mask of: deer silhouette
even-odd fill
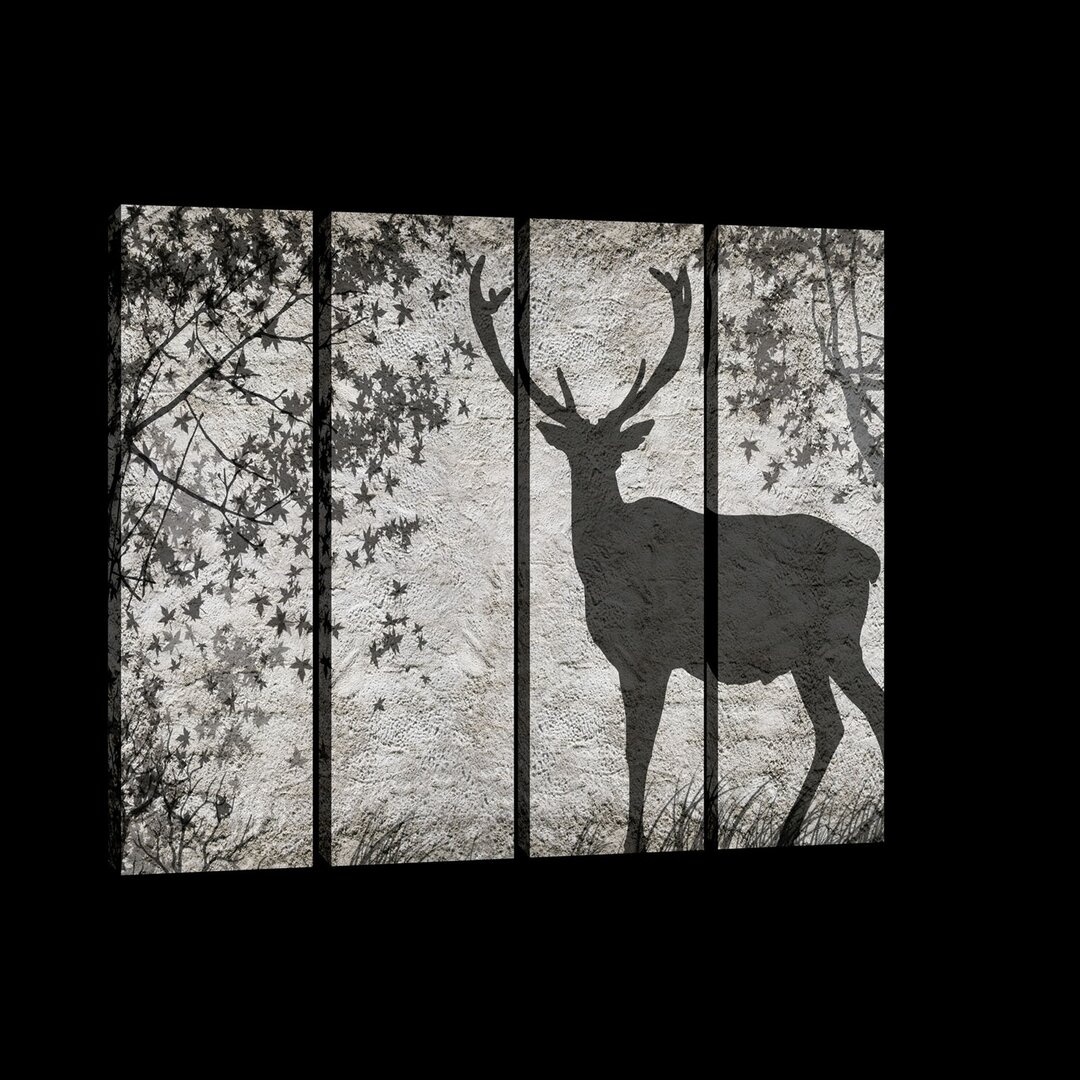
[[[624,851],[640,851],[646,779],[671,673],[680,668],[699,679],[705,679],[704,602],[705,515],[658,497],[624,503],[615,477],[623,454],[639,448],[653,426],[652,419],[626,426],[675,375],[684,359],[688,341],[691,290],[685,265],[676,277],[656,269],[650,271],[671,295],[675,329],[666,351],[644,386],[645,359],[624,401],[602,418],[592,422],[580,416],[561,368],[555,370],[564,400],[561,404],[534,384],[523,361],[518,372],[534,403],[553,423],[536,423],[545,439],[568,456],[571,473],[572,548],[584,592],[586,621],[591,638],[618,672],[625,713],[625,752],[629,775],[628,821]],[[860,641],[871,585],[878,577],[881,562],[873,549],[828,522],[808,515],[717,515],[717,650],[706,659],[718,681],[728,684],[767,683],[790,671],[816,733],[813,759],[799,793],[780,830],[779,845],[794,844],[814,796],[845,730],[830,685],[831,677],[869,721],[883,754],[884,693],[864,665]],[[481,277],[486,257],[480,255],[471,271],[470,312],[479,339],[502,382],[514,394],[514,377],[503,358],[492,319],[511,289],[482,296]]]

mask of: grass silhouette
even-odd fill
[[[884,795],[868,796],[865,789],[847,801],[819,797],[812,805],[805,819],[797,842],[799,846],[884,842]],[[766,780],[747,798],[744,790],[731,785],[722,785],[718,794],[718,847],[722,849],[776,846],[788,805],[766,795],[768,784]],[[645,830],[642,848],[645,852],[704,850],[705,787],[677,784],[671,796],[656,814]],[[575,855],[613,853],[622,847],[605,843],[601,838],[606,825],[610,829],[610,816],[599,809],[579,821],[570,853]]]
[[[469,859],[475,855],[479,840],[475,838],[468,853],[450,855],[445,838],[426,835],[413,814],[394,819],[381,811],[368,812],[351,838],[350,866]],[[877,843],[884,840],[884,795],[868,795],[865,789],[846,801],[817,797],[806,817],[797,842],[800,846]],[[722,785],[718,795],[718,848],[775,847],[789,805],[767,794],[768,780],[750,794],[733,785]],[[642,844],[644,852],[698,851],[704,849],[705,785],[676,784],[674,791],[647,826]],[[610,807],[598,806],[579,819],[569,855],[609,854],[621,851],[621,844],[604,839],[612,833],[613,820]]]

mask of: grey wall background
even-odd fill
[[[395,856],[458,859],[511,855],[513,795],[513,403],[475,339],[468,311],[468,270],[480,252],[486,254],[485,288],[513,282],[512,221],[340,213],[333,228],[386,265],[415,267],[415,275],[376,278],[335,295],[334,425],[374,420],[354,405],[389,372],[404,386],[427,380],[406,395],[404,438],[334,469],[333,820],[335,862],[348,862],[374,838],[395,836]],[[310,443],[289,443],[289,470],[304,482],[271,530],[255,576],[226,577],[219,515],[180,490],[171,498],[163,535],[178,561],[139,596],[124,599],[122,711],[133,717],[151,701],[168,757],[198,761],[214,793],[199,811],[221,841],[249,837],[229,867],[305,865],[310,861],[311,749]],[[826,519],[873,547],[883,561],[863,631],[863,654],[873,677],[884,683],[884,239],[878,232],[720,226],[718,279],[721,514],[802,512]],[[703,480],[703,309],[701,226],[534,220],[531,227],[531,369],[536,382],[558,397],[554,368],[561,365],[584,417],[597,418],[623,398],[643,356],[650,373],[671,338],[671,301],[647,270],[689,266],[693,291],[690,342],[682,369],[638,419],[656,420],[642,448],[625,456],[617,478],[625,500],[657,495],[701,512]],[[539,435],[531,428],[532,853],[546,855],[620,850],[626,810],[623,711],[616,673],[588,636],[570,540],[570,480],[567,459]],[[253,336],[246,385],[266,395],[254,402],[224,383],[209,381],[190,399],[205,429],[192,431],[179,409],[147,427],[143,446],[156,460],[186,469],[184,482],[213,501],[228,486],[219,459],[241,457],[253,429],[261,440],[278,402],[289,400],[301,433],[311,419],[310,307],[304,302],[280,317],[271,341]],[[751,801],[782,819],[812,758],[813,731],[789,674],[766,686],[719,687],[721,798],[736,806]],[[678,793],[694,793],[702,784],[702,684],[678,671],[672,676],[649,777],[646,824]],[[846,731],[815,804],[844,810],[883,803],[882,756],[864,718],[834,686]],[[121,354],[137,359],[184,314],[152,298],[123,324]],[[142,409],[151,412],[206,366],[205,356],[180,339]],[[155,498],[155,474],[134,468],[126,473],[122,499],[130,522]],[[445,417],[433,425],[426,414],[414,454],[411,404],[419,392]],[[299,222],[310,238],[310,216],[272,213],[266,226],[280,243]],[[203,336],[213,354],[234,347],[237,327],[208,325]],[[246,297],[270,314],[291,295],[282,283]],[[505,356],[513,355],[512,300],[495,320]],[[164,228],[169,209],[150,207],[139,229]],[[839,839],[827,813],[816,825],[815,843]],[[291,247],[283,271],[296,277],[303,253]],[[124,572],[138,573],[144,553],[131,547]],[[129,850],[127,871],[155,869]],[[230,229],[250,227],[239,212],[225,212]],[[201,558],[207,565],[194,579],[182,571]],[[184,243],[211,250],[205,234]],[[152,516],[142,540],[157,543]]]
[[[311,585],[310,528],[311,300],[302,298],[279,317],[273,339],[258,336],[261,326],[294,298],[294,288],[311,297],[304,256],[310,249],[311,215],[268,211],[257,219],[247,212],[124,206],[121,358],[125,369],[121,397],[125,424],[164,407],[220,357],[247,339],[241,376],[232,360],[223,369],[230,379],[209,379],[140,432],[135,442],[167,477],[179,477],[186,490],[176,490],[133,457],[122,487],[123,572],[134,587],[122,590],[121,714],[127,735],[121,749],[126,807],[132,815],[123,857],[126,873],[218,869],[309,865],[311,860]],[[217,295],[210,319],[203,287],[177,308],[159,294],[168,268],[197,277],[197,263],[246,244],[260,229],[266,244],[239,257],[234,274],[210,275]],[[262,494],[280,485],[292,492],[272,514],[273,524],[243,529],[266,542],[260,553],[234,534],[235,513],[223,514],[194,496],[255,513],[276,497]],[[272,249],[280,259],[276,284],[249,274]],[[261,476],[235,468],[229,459],[244,461]],[[140,401],[132,400],[137,376],[142,371]],[[269,624],[277,611],[284,615],[281,631]],[[139,585],[144,568],[153,581]]]
[[[682,265],[690,266],[693,295],[690,338],[683,366],[636,420],[656,420],[642,448],[624,455],[617,479],[624,501],[660,496],[702,513],[704,464],[703,397],[702,231],[701,226],[534,220],[531,224],[531,374],[546,391],[561,400],[554,369],[561,366],[582,416],[595,421],[624,399],[644,357],[648,379],[668,346],[673,328],[671,297],[649,273],[650,266],[675,274]],[[571,545],[570,470],[566,456],[546,442],[534,425],[545,416],[533,404],[531,442],[531,643],[532,855],[551,855],[621,850],[627,811],[624,714],[617,673],[592,641],[585,623],[584,596]],[[703,783],[703,686],[680,670],[671,676],[649,775],[644,821],[651,824],[677,789],[696,791]]]
[[[513,402],[478,346],[468,310],[468,265],[484,252],[491,283],[513,281],[513,229],[509,220],[456,218],[439,223],[366,214],[333,215],[341,252],[350,241],[360,241],[361,263],[352,276],[370,272],[361,321],[335,333],[335,429],[344,433],[365,375],[385,387],[378,373],[384,363],[400,376],[406,395],[446,401],[446,424],[434,430],[422,422],[422,464],[411,459],[414,428],[406,408],[401,447],[390,444],[381,471],[369,477],[363,468],[379,451],[364,451],[358,472],[335,470],[333,496],[344,501],[344,520],[334,523],[333,614],[341,629],[333,641],[333,822],[335,862],[349,862],[361,849],[371,859],[384,857],[450,859],[508,857],[512,852],[513,784]],[[391,535],[378,543],[368,564],[364,539],[396,519],[420,522],[406,549]],[[497,313],[496,330],[512,355],[512,305]],[[353,430],[355,439],[388,426],[374,407]],[[356,311],[356,298],[337,296],[336,326]],[[347,285],[348,268],[335,250],[335,291]],[[418,275],[406,285],[391,280],[407,262]],[[401,632],[401,642],[383,652],[386,633]],[[379,281],[387,253],[398,270]],[[373,301],[389,313],[379,317],[374,345]],[[386,471],[401,480],[387,492]],[[385,619],[408,618],[388,631]],[[356,499],[366,491],[375,495],[367,504]],[[395,597],[395,582],[408,590]],[[411,317],[393,305],[406,304]]]
[[[719,513],[810,514],[833,523],[872,547],[882,560],[882,573],[871,591],[862,637],[863,655],[871,675],[884,687],[884,606],[885,580],[883,456],[884,408],[884,237],[882,233],[736,226],[719,227]],[[813,756],[814,734],[790,673],[768,685],[719,686],[719,767],[731,801],[741,805],[756,791],[763,807],[773,806],[781,817],[791,805]],[[815,806],[840,817],[846,809],[882,804],[884,785],[882,757],[866,719],[832,684],[846,733],[825,775]],[[830,284],[836,307],[835,348],[831,345]],[[828,842],[829,829],[825,820],[817,842]]]

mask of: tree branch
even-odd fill
[[[265,520],[230,509],[224,505],[216,503],[197,492],[180,483],[177,478],[170,477],[161,471],[155,463],[138,448],[134,446],[133,453],[146,463],[155,474],[177,489],[213,509],[217,510],[227,517],[230,514],[238,518],[242,518],[254,524],[270,525],[273,521]]]
[[[849,425],[858,450],[871,469],[876,483],[884,487],[884,462],[881,454],[872,452],[874,441],[861,415],[863,397],[842,358],[839,346],[839,315],[831,269],[829,263],[827,230],[822,227],[819,244],[830,310],[830,323],[828,332],[818,323],[813,293],[811,304],[811,313],[824,358],[832,362],[831,372],[839,379],[844,395]]]
[[[147,426],[168,413],[187,398],[189,394],[209,379],[217,375],[224,364],[243,347],[261,335],[264,326],[243,338],[211,366],[206,369],[172,399],[147,417],[130,428],[127,436],[131,441]],[[298,293],[288,300],[268,322],[279,317],[306,296]],[[196,314],[196,325],[195,329],[197,334],[198,327]],[[204,345],[203,350],[209,354]]]
[[[223,459],[234,465],[237,469],[248,472],[267,483],[272,483],[271,479],[249,465],[231,457],[221,448],[209,434],[201,423],[201,418],[196,416],[188,401],[187,405],[191,415],[202,434],[219,455]]]

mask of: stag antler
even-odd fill
[[[646,361],[642,359],[637,376],[630,390],[622,402],[606,416],[604,422],[620,426],[628,419],[640,411],[678,371],[684,359],[689,335],[689,314],[691,307],[691,294],[687,270],[684,264],[677,279],[665,272],[650,267],[650,273],[665,286],[672,299],[674,326],[671,342],[645,387],[639,391],[644,376]]]
[[[511,290],[508,286],[498,293],[490,288],[488,301],[483,299],[480,279],[486,256],[481,254],[476,261],[471,274],[469,295],[470,299],[470,310],[474,326],[484,349],[505,386],[513,394],[515,390],[513,376],[503,357],[493,325],[493,313],[499,309]],[[555,369],[566,404],[561,404],[541,390],[532,380],[523,359],[518,365],[518,372],[532,399],[547,416],[565,426],[583,422],[576,409],[572,394],[560,368]]]

